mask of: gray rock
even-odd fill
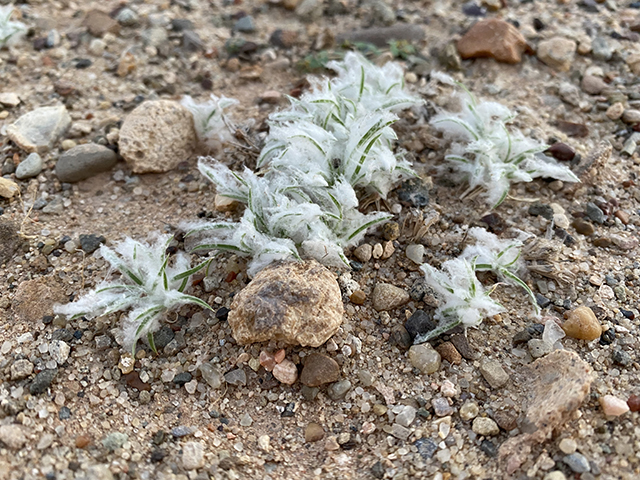
[[[183,437],[188,436],[194,433],[195,429],[191,427],[183,425],[181,425],[171,429],[171,433],[174,437],[178,438],[182,438]]]
[[[614,50],[608,39],[604,37],[599,36],[592,40],[592,55],[596,60],[606,61],[610,60],[613,54]]]
[[[113,150],[101,145],[91,143],[75,146],[61,155],[56,164],[56,174],[61,182],[71,183],[86,179],[103,172],[111,170],[117,164],[117,156]]]
[[[247,33],[255,32],[256,28],[254,20],[252,16],[248,15],[238,19],[233,27],[233,30],[236,31]]]
[[[226,373],[224,376],[226,382],[232,385],[246,385],[247,381],[246,374],[243,368],[238,368]]]
[[[8,425],[0,425],[0,443],[2,443],[12,450],[17,450],[23,447],[27,440],[24,431],[23,427],[19,425],[10,424]]]
[[[631,364],[633,360],[630,354],[620,349],[615,349],[612,354],[612,360],[617,364],[623,366],[627,366]],[[13,373],[13,368],[12,371]]]
[[[607,84],[599,77],[591,75],[585,75],[582,79],[581,83],[581,87],[584,92],[593,95],[599,95],[603,90],[607,88]]]
[[[46,369],[37,374],[30,385],[29,390],[32,395],[37,395],[46,392],[46,391],[57,374],[57,369]]]
[[[323,2],[320,0],[302,0],[297,6],[295,11],[302,21],[309,22],[316,20],[322,16],[323,12]]]
[[[86,477],[83,477],[83,480],[114,480],[113,474],[111,472],[108,466],[109,465],[100,464],[96,465],[93,465],[87,468],[87,472]]]
[[[42,213],[53,214],[61,214],[64,210],[64,206],[63,199],[55,195],[42,209]]]
[[[336,40],[338,44],[345,41],[356,42],[363,42],[370,43],[381,48],[387,47],[390,41],[395,40],[404,40],[410,42],[419,42],[423,40],[425,36],[425,31],[421,26],[409,24],[397,24],[391,27],[373,28],[345,32],[337,36]]]
[[[90,254],[94,253],[106,240],[104,236],[100,236],[93,234],[81,234],[79,237],[80,246],[85,253]]]
[[[374,0],[371,4],[371,8],[373,11],[376,20],[386,25],[392,25],[396,20],[396,16],[394,11],[392,7],[382,0]]]
[[[182,447],[182,461],[183,467],[187,470],[194,470],[203,467],[205,463],[204,452],[204,448],[202,444],[198,442],[186,442]]]
[[[417,409],[414,407],[409,405],[405,405],[402,411],[398,413],[395,419],[395,422],[405,427],[409,427],[413,422],[416,416]]]
[[[26,159],[21,162],[17,167],[15,172],[16,178],[21,179],[25,179],[37,176],[41,172],[43,168],[43,161],[39,154],[34,152],[28,155]]]
[[[570,105],[574,106],[578,106],[580,102],[580,92],[577,86],[571,83],[567,82],[562,82],[559,86],[558,93],[561,99]]]
[[[164,27],[154,27],[149,29],[142,32],[141,36],[145,45],[150,46],[156,47],[160,47],[168,41],[168,33]]]
[[[427,344],[415,345],[409,349],[409,358],[413,367],[418,369],[424,374],[432,374],[439,370],[441,363],[441,356],[430,344],[426,343]]]
[[[327,389],[327,393],[330,398],[334,400],[340,400],[344,398],[347,393],[351,388],[352,384],[349,380],[345,379],[338,382],[332,383]]]
[[[103,446],[108,450],[113,451],[117,449],[123,447],[124,443],[128,441],[128,437],[126,434],[118,432],[114,432],[107,435],[102,441]]]
[[[14,92],[5,92],[0,94],[0,104],[6,107],[15,107],[20,104],[20,99],[18,95]]]
[[[121,25],[130,27],[131,26],[135,26],[138,22],[138,15],[131,8],[125,7],[119,12],[115,18]]]
[[[392,427],[391,434],[395,437],[401,440],[406,441],[412,432],[407,428],[399,424],[395,423],[394,423]]]
[[[603,224],[605,220],[605,215],[603,211],[596,205],[592,202],[588,202],[586,206],[586,214],[589,219],[598,224]]]
[[[622,117],[623,122],[630,124],[640,123],[640,110],[632,109],[626,109],[623,113],[621,119]]]
[[[539,358],[553,351],[553,345],[544,341],[541,339],[530,339],[527,345],[530,353],[533,358]]]
[[[453,409],[446,398],[439,397],[432,399],[431,403],[436,416],[441,417],[447,416],[453,414],[454,410]]]
[[[42,107],[34,110],[22,116],[14,123],[8,126],[6,130],[7,134],[12,141],[25,151],[42,153],[47,151],[52,148],[56,141],[64,134],[71,124],[71,118],[68,113],[65,106],[54,106],[52,107]]]
[[[585,456],[577,452],[572,454],[568,455],[563,458],[563,462],[570,467],[572,471],[576,473],[583,473],[588,472],[591,470],[589,462]]]
[[[480,372],[482,375],[492,388],[499,388],[505,385],[509,381],[509,376],[503,368],[499,362],[491,360],[486,360],[480,367]]]
[[[216,366],[211,363],[203,363],[199,368],[201,374],[203,378],[211,388],[218,389],[222,386],[223,378],[219,370]]]

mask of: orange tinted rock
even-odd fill
[[[597,339],[602,333],[602,327],[592,310],[588,307],[583,306],[575,309],[565,314],[567,319],[562,326],[563,329],[568,336],[577,339],[591,341]]]
[[[487,57],[491,57],[500,62],[511,63],[519,63],[522,57],[522,53],[529,48],[524,37],[520,33],[513,25],[502,20],[496,19],[488,19],[477,22],[457,43],[457,48],[460,55],[463,59]]]

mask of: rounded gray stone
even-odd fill
[[[28,155],[17,167],[15,172],[16,178],[21,179],[25,179],[37,176],[42,171],[43,167],[43,161],[39,154],[34,152]]]
[[[56,174],[61,182],[72,183],[89,178],[99,173],[107,171],[113,168],[117,162],[117,157],[114,151],[101,145],[91,143],[76,146],[64,153],[59,159],[56,165]]]

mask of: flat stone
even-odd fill
[[[88,254],[94,253],[100,246],[106,242],[105,237],[101,235],[89,234],[80,234],[79,237],[80,246],[83,251]]]
[[[391,310],[407,303],[410,299],[409,294],[403,289],[390,284],[382,283],[377,283],[373,290],[372,297],[373,306],[376,311],[382,311]]]
[[[325,355],[317,353],[313,353],[306,358],[300,378],[301,383],[309,387],[316,387],[324,384],[336,382],[340,375],[340,368],[337,362],[331,358]]]
[[[92,143],[87,144],[78,145],[63,153],[56,163],[55,171],[58,178],[61,182],[72,183],[89,178],[99,173],[111,170],[117,164],[117,156],[114,151],[104,146]]]
[[[439,370],[441,363],[441,359],[440,355],[428,342],[427,344],[415,345],[410,348],[408,353],[411,364],[421,372],[424,374],[432,374]]]
[[[4,92],[0,94],[0,102],[3,106],[12,108],[18,106],[20,103],[20,98],[16,93],[12,92]]]
[[[410,42],[419,42],[423,40],[425,36],[425,31],[421,26],[413,24],[398,24],[388,27],[378,27],[360,30],[353,30],[341,34],[337,36],[336,41],[338,44],[345,41],[370,43],[381,48],[388,47],[390,41],[397,40],[404,40]]]
[[[6,130],[8,137],[21,148],[30,153],[32,152],[43,153],[52,148],[57,140],[65,133],[71,124],[71,118],[65,106],[53,106],[51,107],[40,107],[22,116],[14,123],[8,126]]]
[[[500,446],[500,460],[505,471],[510,475],[514,472],[530,457],[533,446],[548,441],[554,431],[558,431],[564,423],[572,418],[573,414],[580,406],[588,394],[594,377],[591,367],[575,353],[567,350],[557,350],[533,362],[526,370],[519,383],[527,387],[523,395],[526,411],[523,425],[526,425],[525,433],[510,438]]]
[[[0,177],[0,197],[7,198],[13,198],[20,190],[19,186],[12,180]]]
[[[238,368],[228,372],[224,376],[226,382],[232,385],[240,385],[244,386],[247,382],[246,374],[242,368]]]
[[[529,48],[525,39],[513,25],[503,20],[493,18],[476,22],[457,43],[457,48],[460,55],[463,59],[487,57],[491,57],[500,62],[515,64],[521,61],[523,52]]]
[[[119,134],[119,145],[120,153],[134,173],[165,172],[172,170],[180,163],[186,160],[193,155],[197,140],[192,114],[184,107],[177,102],[166,100],[154,100],[144,102],[133,110],[125,119]]]
[[[628,124],[633,124],[640,123],[640,110],[632,109],[625,109],[621,117],[622,121]]]
[[[500,363],[493,360],[485,360],[480,367],[480,372],[490,386],[495,389],[500,388],[506,384],[509,380],[509,376]]]
[[[28,155],[17,167],[15,172],[16,178],[21,179],[26,179],[34,177],[40,174],[43,168],[44,163],[41,157],[38,153],[33,152]]]
[[[407,428],[403,426],[396,423],[395,422],[392,426],[391,435],[401,440],[406,441],[412,432]]]
[[[22,282],[19,284],[12,302],[12,310],[19,320],[30,322],[35,322],[42,319],[45,315],[49,315],[53,314],[53,306],[58,303],[66,303],[68,300],[60,283],[54,276],[45,276]]]
[[[128,440],[128,435],[120,432],[113,432],[106,435],[102,440],[102,444],[104,448],[110,451],[114,451],[123,446]]]
[[[337,331],[343,320],[343,306],[340,288],[333,273],[315,261],[307,262],[289,262],[265,268],[257,274],[250,284],[235,296],[227,319],[234,337],[239,344],[247,344],[274,340],[293,345],[317,347],[323,344]]]
[[[202,377],[210,387],[214,389],[218,389],[222,387],[223,378],[217,366],[211,363],[202,363],[199,368]]]
[[[562,37],[557,36],[540,42],[538,46],[537,56],[542,62],[555,69],[564,72],[568,71],[574,59],[577,46],[575,41]]]
[[[204,446],[199,442],[186,442],[182,447],[182,461],[183,467],[187,470],[193,470],[204,467],[205,463],[205,459],[204,455],[205,451]]]
[[[460,416],[463,420],[468,421],[474,419],[479,413],[479,407],[476,402],[468,401],[460,407],[459,412]]]
[[[9,424],[7,425],[0,425],[0,443],[3,443],[7,447],[12,450],[19,450],[26,444],[27,440],[26,436],[24,432],[24,428],[19,425]]]

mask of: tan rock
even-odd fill
[[[529,458],[533,446],[547,441],[551,436],[553,431],[557,431],[565,422],[569,420],[587,396],[594,377],[591,367],[575,353],[565,350],[557,350],[531,363],[520,380],[521,385],[526,385],[528,391],[523,394],[526,402],[526,414],[522,423],[525,433],[510,438],[500,446],[499,454],[503,467],[510,476]]]
[[[14,450],[18,450],[23,447],[27,440],[22,426],[13,424],[9,424],[0,426],[0,442],[6,445],[10,449]]]
[[[12,310],[19,320],[34,322],[40,320],[46,315],[53,315],[53,306],[58,303],[66,303],[68,300],[61,285],[55,277],[51,276],[45,276],[22,282],[18,287],[12,302]]]
[[[18,185],[12,180],[0,177],[0,197],[7,198],[13,198],[20,190]]]
[[[568,336],[577,339],[591,341],[597,339],[602,333],[602,326],[591,309],[585,306],[581,306],[565,314],[567,320],[563,323],[562,328]]]
[[[93,10],[88,11],[83,22],[83,26],[85,26],[90,34],[96,37],[100,37],[109,32],[109,33],[118,34],[120,26],[117,21],[109,16],[109,14],[93,8]]]
[[[258,273],[251,283],[234,297],[228,319],[234,337],[239,344],[246,344],[273,340],[282,341],[288,344],[317,347],[321,345],[333,335],[342,323],[344,310],[339,286],[333,274],[327,269],[315,261],[282,263],[265,269]]]
[[[561,71],[568,71],[573,61],[577,47],[576,43],[572,40],[562,37],[554,37],[547,40],[542,41],[538,46],[537,56],[542,62],[555,69]]]
[[[469,31],[458,41],[457,48],[460,55],[463,59],[486,57],[490,57],[500,62],[511,63],[520,63],[523,52],[528,49],[527,41],[514,26],[507,22],[499,19],[488,19],[480,21],[473,25]]]
[[[296,382],[298,377],[297,366],[291,361],[286,359],[281,362],[275,365],[272,372],[274,377],[281,383],[291,385]]]
[[[309,443],[316,442],[324,438],[325,434],[324,430],[322,426],[316,423],[309,423],[305,429],[305,442]]]
[[[620,119],[624,111],[624,107],[623,103],[619,102],[617,102],[612,105],[606,110],[606,116],[610,119],[614,121]]]
[[[617,397],[610,395],[605,395],[601,397],[600,396],[599,400],[604,414],[608,416],[619,416],[629,411],[629,407],[626,401]]]
[[[410,298],[409,294],[403,289],[390,284],[382,283],[378,283],[375,287],[372,296],[373,306],[375,310],[380,311],[391,310],[407,303]]]
[[[188,159],[194,152],[197,141],[192,114],[179,103],[167,100],[154,100],[144,102],[135,109],[126,117],[119,134],[119,143],[120,153],[131,167],[134,173],[166,172],[175,168],[180,163]]]

